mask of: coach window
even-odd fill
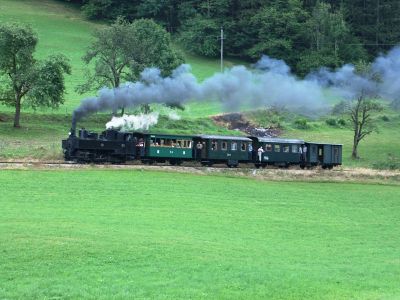
[[[236,151],[237,149],[237,142],[232,142],[231,145],[231,149],[232,151]]]
[[[241,151],[246,151],[247,149],[247,144],[244,142],[242,142],[241,145]]]
[[[265,147],[265,151],[270,152],[272,151],[272,145],[270,144],[266,144]]]
[[[283,148],[283,152],[285,153],[289,153],[289,149],[290,149],[289,145],[284,145]]]
[[[280,145],[274,145],[274,152],[280,152]]]
[[[221,144],[221,150],[222,150],[226,151],[227,149],[227,142],[226,141],[222,141]]]
[[[218,147],[217,146],[217,141],[216,140],[212,140],[211,145],[211,150],[216,151]]]
[[[292,153],[298,153],[298,145],[292,145]]]

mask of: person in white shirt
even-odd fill
[[[262,160],[262,155],[264,152],[263,148],[262,147],[261,145],[258,149],[258,156],[260,163]]]

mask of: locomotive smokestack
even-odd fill
[[[76,125],[77,121],[75,115],[73,115],[71,127],[70,136],[76,136]]]

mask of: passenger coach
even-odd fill
[[[294,164],[300,164],[301,158],[300,149],[304,144],[304,140],[292,139],[264,138],[255,137],[250,137],[253,142],[253,154],[252,159],[256,167],[265,167],[269,165],[287,167]]]

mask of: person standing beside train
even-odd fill
[[[303,162],[305,163],[307,160],[307,147],[304,143],[303,147],[302,152],[301,150],[303,156]],[[299,148],[301,149],[301,147]]]
[[[199,141],[196,145],[196,159],[200,161],[201,160],[201,156],[203,147],[203,144]]]
[[[251,143],[249,143],[248,146],[248,152],[249,160],[253,160],[253,147]]]
[[[262,156],[264,152],[264,150],[262,146],[259,147],[257,153],[258,151],[258,157],[260,163],[262,160]]]

